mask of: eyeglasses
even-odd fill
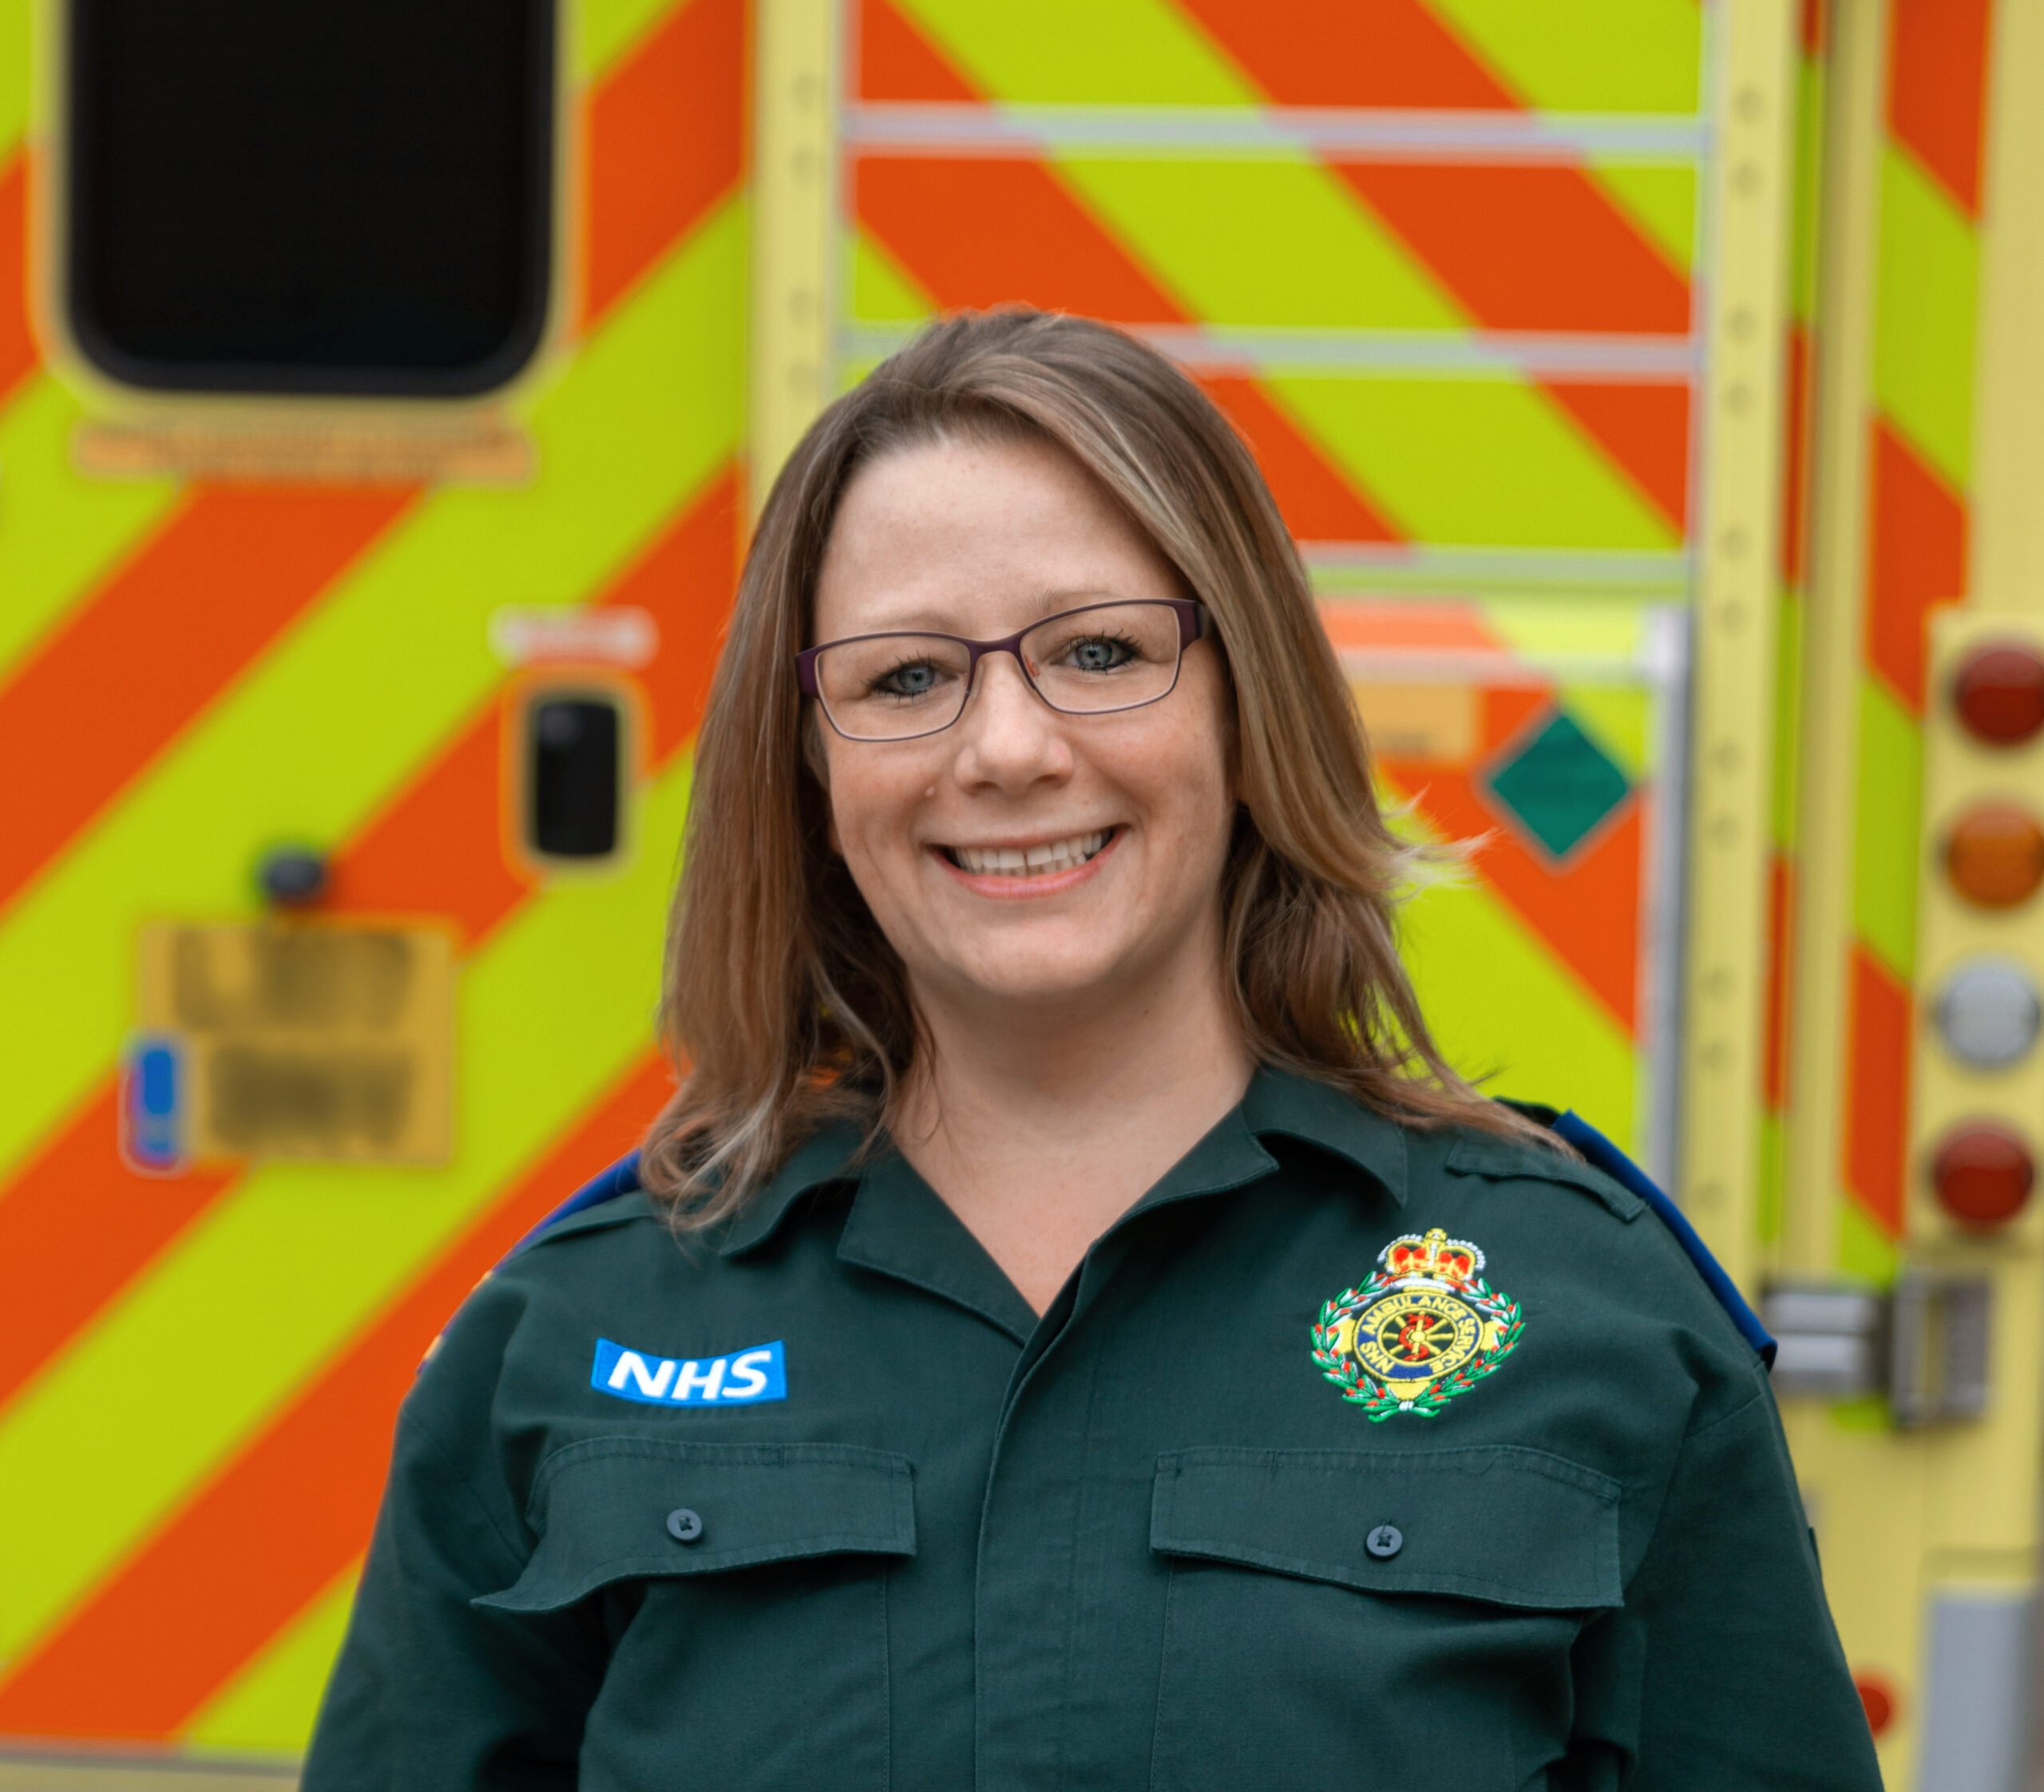
[[[818,699],[834,730],[850,741],[902,741],[942,732],[962,715],[981,659],[1003,651],[1013,655],[1030,686],[1053,710],[1072,714],[1108,714],[1144,706],[1168,696],[1175,687],[1184,648],[1210,631],[1206,606],[1189,599],[1096,603],[1053,615],[1006,639],[980,642],[929,631],[903,631],[846,638],[809,648],[795,656],[802,692]]]

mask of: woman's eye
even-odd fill
[[[1071,663],[1081,671],[1098,672],[1114,670],[1126,663],[1131,654],[1124,643],[1103,638],[1095,638],[1075,643],[1070,651]]]
[[[913,697],[928,694],[938,681],[936,667],[926,662],[906,664],[896,667],[877,680],[873,688],[881,694],[901,697]]]

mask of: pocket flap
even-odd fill
[[[1219,1561],[1373,1592],[1440,1594],[1531,1608],[1585,1609],[1619,1604],[1618,1482],[1547,1453],[1515,1446],[1411,1452],[1195,1449],[1161,1456],[1154,1485],[1151,1545],[1159,1553]]]
[[[915,1551],[912,1464],[901,1455],[841,1444],[741,1445],[603,1437],[568,1446],[546,1459],[535,1484],[528,1516],[541,1541],[513,1586],[473,1600],[477,1606],[517,1612],[555,1610],[617,1579],[691,1576],[804,1557],[844,1553],[912,1556]]]

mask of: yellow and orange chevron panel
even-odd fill
[[[1904,1209],[1917,875],[1917,831],[1928,613],[1968,595],[1967,549],[1979,245],[1991,10],[1984,0],[1899,0],[1891,10],[1880,180],[1866,583],[1863,598],[1854,889],[1844,1156],[1848,1211],[1843,1267],[1884,1280],[1891,1273]]]
[[[648,1047],[661,912],[687,794],[688,758],[741,549],[747,14],[742,0],[621,0],[581,17],[573,45],[576,275],[563,344],[518,405],[538,470],[522,489],[94,481],[74,469],[69,444],[88,402],[42,354],[29,318],[28,143],[13,145],[0,169],[0,742],[27,776],[12,789],[0,887],[0,1738],[76,1743],[99,1739],[290,1754],[303,1744],[374,1507],[394,1406],[420,1356],[465,1291],[538,1215],[631,1142],[664,1087]],[[145,1178],[117,1150],[117,1064],[133,1011],[135,932],[146,920],[252,916],[257,856],[286,841],[330,856],[334,912],[450,924],[461,942],[456,1151],[446,1167],[381,1169],[277,1161]],[[638,674],[649,719],[636,859],[606,879],[545,878],[505,856],[501,718],[513,682],[489,648],[485,623],[501,607],[628,606],[653,619],[660,650]],[[31,45],[0,45],[1,119],[26,113]]]
[[[1624,636],[1640,603],[1683,599],[1689,576],[1693,394],[1702,356],[1692,277],[1706,135],[1700,113],[1708,9],[1575,0],[1530,30],[1524,14],[1478,0],[1264,6],[1239,0],[1102,0],[1016,15],[963,0],[859,0],[846,15],[840,361],[849,379],[937,309],[1020,301],[1103,316],[1139,330],[1184,361],[1257,449],[1320,587],[1332,599],[1440,599],[1440,627],[1540,632],[1557,605],[1619,606]],[[1483,693],[1485,731],[1463,763],[1384,767],[1428,833],[1475,840],[1466,888],[1429,892],[1411,919],[1429,998],[1464,1062],[1512,1092],[1579,1103],[1644,1148],[1652,1131],[1642,1077],[1653,1048],[1637,985],[1642,930],[1651,927],[1641,797],[1615,770],[1623,816],[1557,852],[1492,796],[1487,777],[1553,719],[1575,730],[1578,710],[1534,684]],[[1478,999],[1503,986],[1549,990],[1546,1024]],[[1333,627],[1369,632],[1390,612],[1368,603]]]
[[[1654,9],[1633,84],[1606,74],[1603,120],[1550,117],[1541,93],[1580,77],[1483,6],[1262,7],[1222,2],[1071,7],[1025,34],[1000,22],[997,10],[931,0],[866,0],[857,10],[846,125],[850,255],[846,342],[854,367],[931,307],[1021,300],[1099,314],[1143,329],[1215,380],[1288,485],[1302,539],[1362,549],[1365,563],[1403,565],[1457,548],[1612,580],[1677,583],[1688,514],[1689,416],[1696,350],[1689,274],[1702,132],[1695,115],[1701,29],[1695,8]]]

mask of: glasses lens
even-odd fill
[[[1173,608],[1159,602],[1093,607],[1048,619],[1024,637],[1020,648],[1032,682],[1049,704],[1067,713],[1100,712],[1132,707],[1157,700],[1172,690],[1178,669],[1181,642],[1179,617]]]
[[[968,692],[969,656],[962,644],[923,634],[879,636],[835,643],[818,655],[814,665],[818,694],[829,719],[841,734],[854,739],[880,740],[909,738],[945,728],[957,718]]]

